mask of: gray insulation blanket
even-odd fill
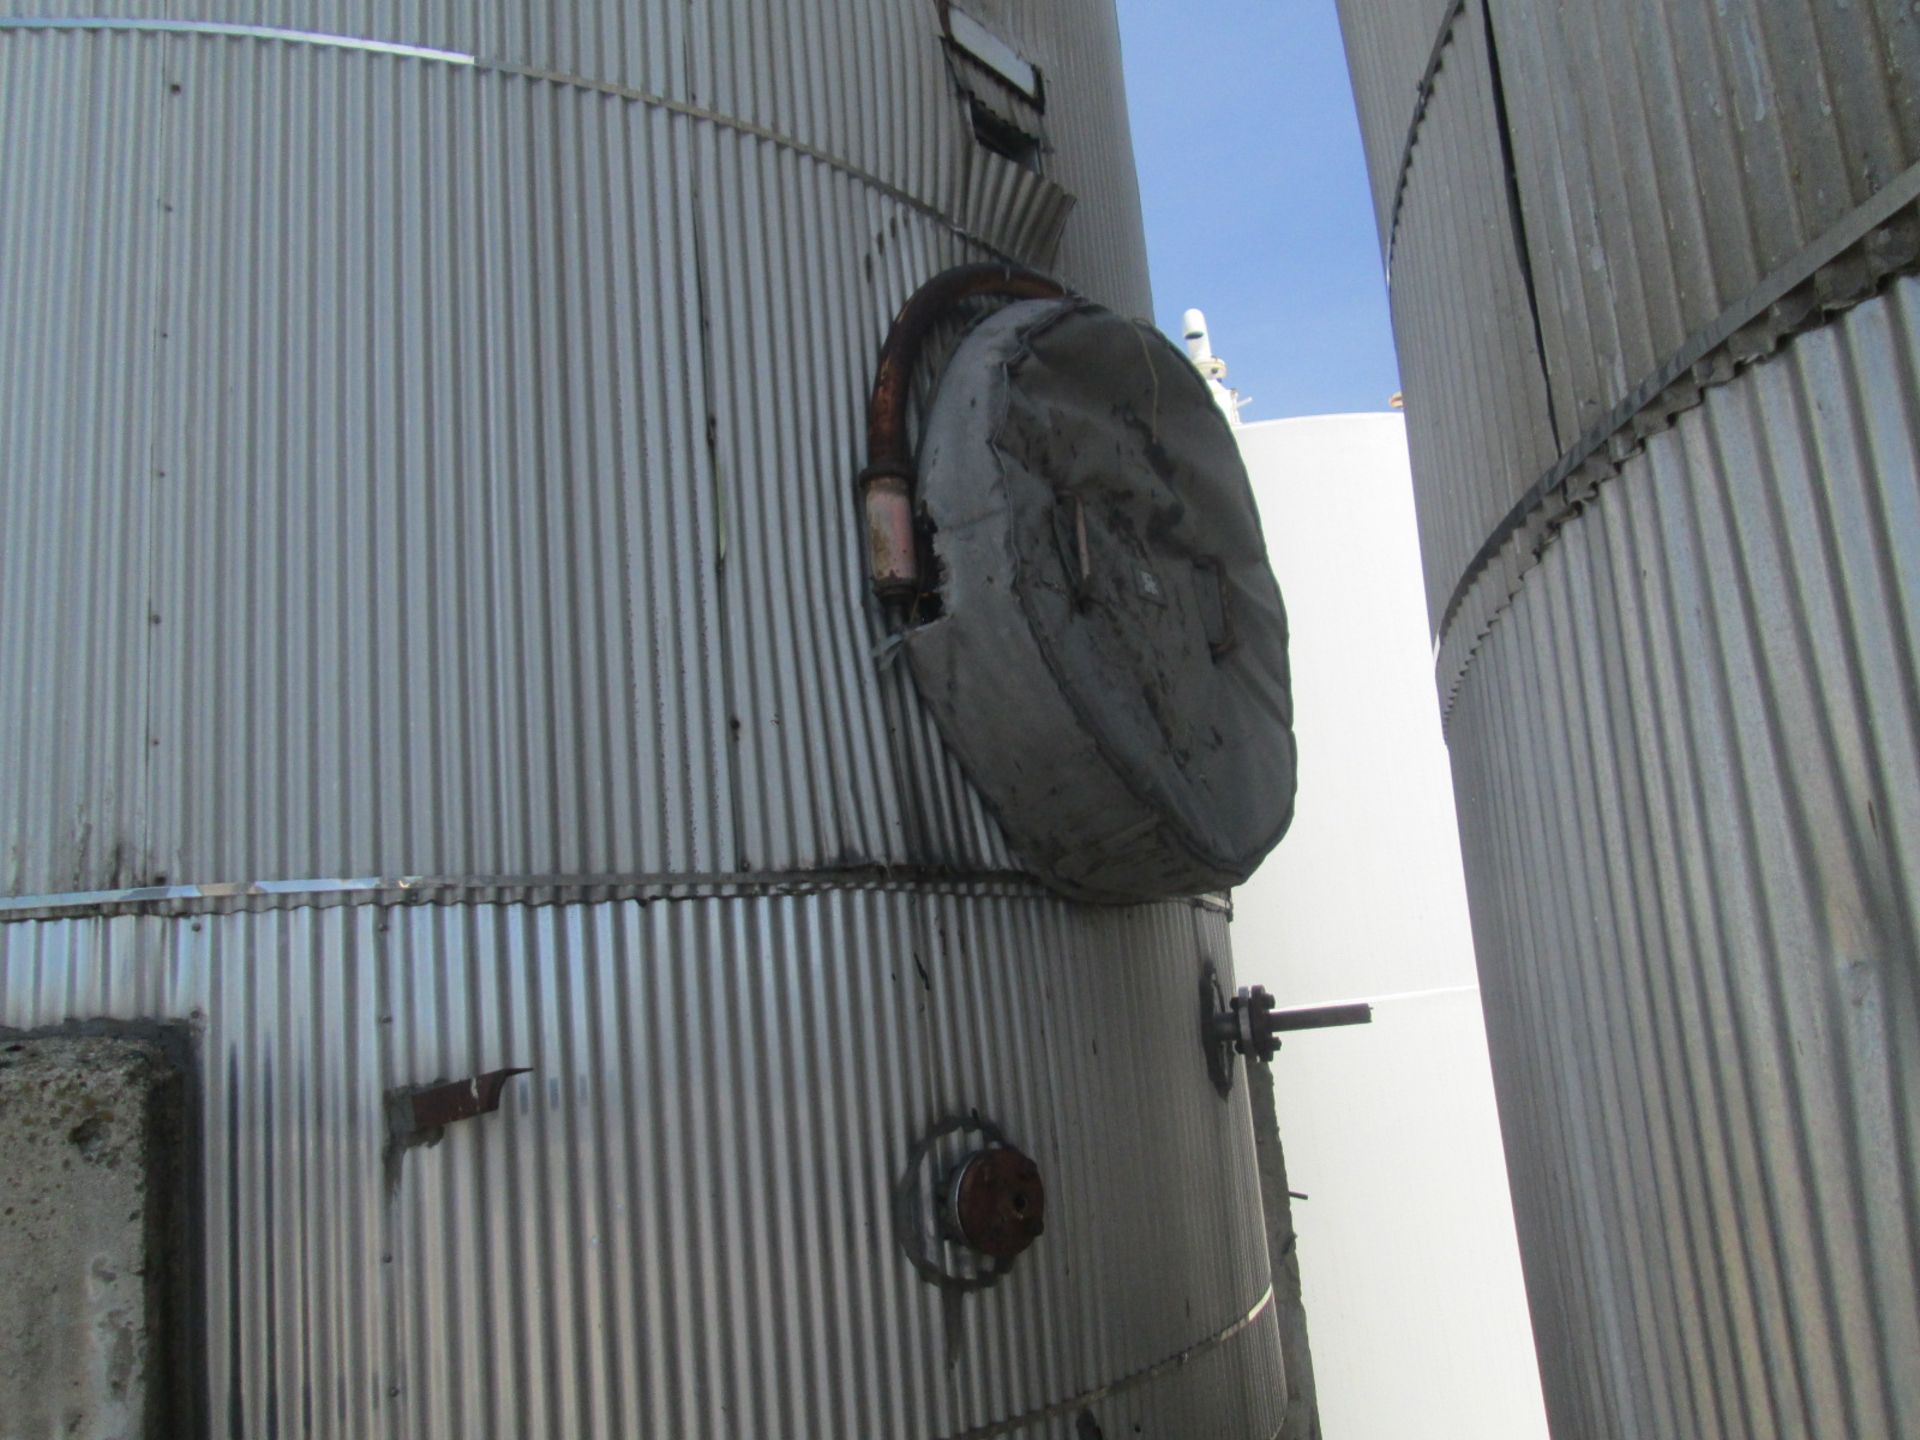
[[[1120,902],[1202,893],[1243,881],[1280,839],[1291,817],[1296,777],[1285,612],[1269,563],[1250,486],[1232,432],[1191,363],[1157,332],[1081,300],[1011,304],[982,322],[959,345],[941,378],[921,439],[918,482],[939,568],[941,618],[910,631],[905,643],[922,697],[1026,864],[1055,888],[1079,898]]]

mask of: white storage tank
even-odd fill
[[[1482,1016],[1449,768],[1431,679],[1412,488],[1402,416],[1385,412],[1302,416],[1246,423],[1237,432],[1263,516],[1274,565],[1286,583],[1302,768],[1297,817],[1285,844],[1233,897],[1237,973],[1295,1007],[1370,1001],[1370,1024],[1291,1035],[1271,1067],[1290,1183],[1309,1198],[1292,1206],[1312,1330],[1315,1389],[1328,1434],[1417,1435],[1436,1412],[1468,1417],[1477,1440],[1542,1440],[1546,1430]]]

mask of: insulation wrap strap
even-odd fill
[[[1070,1415],[1096,1402],[1127,1390],[1183,1365],[1224,1344],[1258,1321],[1272,1307],[1274,1292],[1270,1284],[1249,1311],[1219,1331],[1170,1356],[1142,1369],[1064,1400],[997,1422],[948,1435],[945,1440],[990,1440]]]

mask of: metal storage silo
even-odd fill
[[[179,1251],[190,1374],[170,1424],[219,1436],[1272,1436],[1286,1404],[1245,1087],[1217,1087],[1195,1013],[1205,978],[1232,993],[1225,906],[1212,896],[1096,908],[1042,888],[944,742],[867,590],[857,488],[863,408],[888,321],[929,277],[970,260],[1038,267],[1121,316],[1148,311],[1143,248],[1109,0],[1029,6],[925,0],[166,4],[0,4],[0,416],[0,1028],[167,1036],[185,1058],[191,1225]],[[964,1255],[925,1219],[956,1151],[1005,1143],[1045,1175],[1045,1236],[1011,1268]],[[1181,382],[1139,334],[1157,404]]]
[[[1502,1119],[1550,1417],[1560,1436],[1855,1436],[1920,1434],[1920,847],[1920,291],[1914,199],[1920,192],[1920,15],[1890,0],[1739,0],[1548,6],[1509,0],[1343,0],[1341,7],[1376,197],[1406,391],[1431,614]]]

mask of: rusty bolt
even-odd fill
[[[1044,1231],[1045,1191],[1038,1167],[1031,1158],[1010,1146],[998,1145],[971,1154],[956,1170],[951,1195],[952,1214],[960,1239],[968,1246],[998,1261],[1008,1262],[1029,1247]]]

